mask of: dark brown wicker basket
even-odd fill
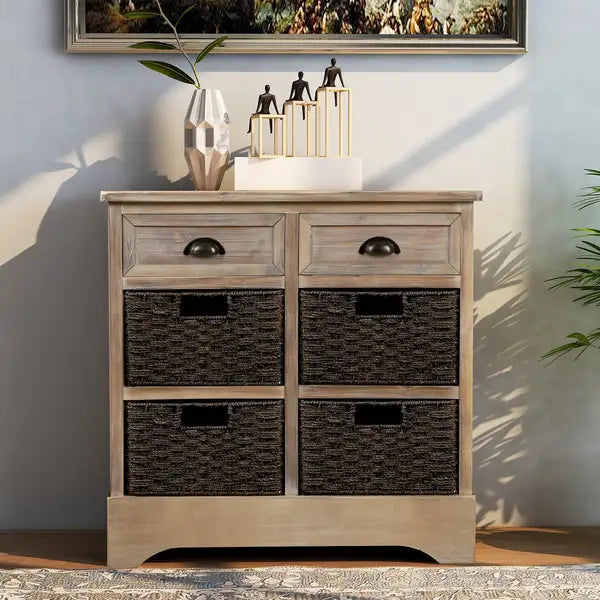
[[[284,295],[282,290],[238,290],[234,291],[172,291],[166,292],[126,291],[124,295],[125,343],[125,380],[127,386],[207,386],[281,385],[283,381],[284,309]]]
[[[393,290],[300,290],[300,379],[302,384],[347,385],[458,385],[459,327],[459,290]]]
[[[129,402],[125,404],[125,477],[127,494],[144,496],[229,495],[281,495],[284,488],[283,400],[264,401],[176,402]]]
[[[300,490],[303,495],[449,495],[458,493],[458,400],[438,401],[367,400],[353,401],[319,400],[300,400]]]

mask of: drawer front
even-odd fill
[[[460,272],[461,237],[460,214],[303,214],[300,219],[300,273],[306,275],[455,275]]]
[[[123,274],[129,277],[143,276],[176,277],[246,275],[282,275],[284,271],[284,214],[185,214],[177,215],[147,214],[126,214],[123,218]],[[194,250],[191,242],[201,240]]]
[[[225,495],[278,495],[283,493],[284,469],[283,416],[283,400],[257,401],[225,401],[210,402],[128,402],[125,406],[125,471],[126,493],[130,495],[153,496]]]
[[[226,290],[217,292],[210,291],[162,292],[128,291],[124,292],[124,332],[125,382],[127,386],[238,386],[279,385],[283,384],[284,342],[284,292],[277,290]]]
[[[449,495],[458,493],[458,400],[435,401],[429,400],[369,400],[347,401],[301,399],[300,403],[299,422],[300,493],[310,495]]]
[[[350,290],[301,290],[299,298],[300,380],[301,385],[364,385],[453,386],[458,385],[460,304],[459,290],[424,290],[404,289]]]

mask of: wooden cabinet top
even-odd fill
[[[102,200],[111,203],[155,203],[168,202],[191,203],[276,203],[288,202],[292,203],[304,202],[345,202],[367,203],[376,202],[413,203],[417,202],[450,203],[470,203],[482,200],[482,193],[478,191],[373,191],[351,192],[324,192],[283,191],[279,192],[267,191],[219,191],[213,192],[191,191],[103,191],[101,195]]]

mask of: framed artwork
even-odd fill
[[[179,28],[184,33],[185,47],[191,52],[198,51],[211,40],[223,35],[230,36],[226,44],[216,51],[228,53],[414,53],[522,53],[526,51],[526,0],[160,0],[166,13],[175,19],[187,10]],[[131,11],[156,11],[155,0],[66,0],[67,50],[71,52],[135,52],[127,46],[143,39],[171,38],[161,21],[155,18],[135,20],[127,19],[124,15]]]

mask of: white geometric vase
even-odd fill
[[[185,156],[196,190],[218,190],[220,186],[227,167],[230,156],[230,119],[220,90],[201,89],[194,91],[185,120]]]

